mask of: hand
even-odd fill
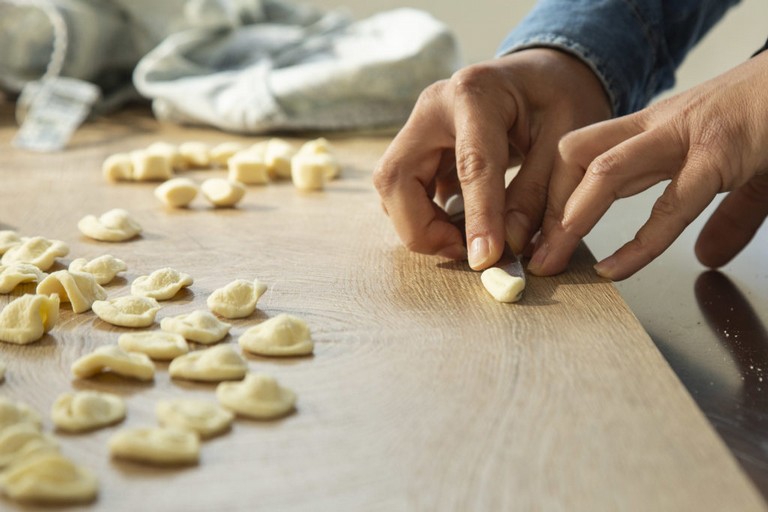
[[[560,155],[550,185],[549,202],[540,237],[529,265],[531,273],[549,275],[563,271],[579,241],[587,234],[615,200],[636,194],[663,180],[672,180],[654,205],[649,218],[632,240],[595,266],[597,274],[617,281],[628,277],[660,255],[720,192],[733,191],[720,205],[700,234],[696,247],[697,256],[704,265],[718,266],[727,262],[747,244],[768,213],[768,83],[768,53],[764,53],[712,80],[637,113],[584,128],[565,136],[558,147]]]
[[[432,198],[444,201],[460,188],[464,197],[469,263],[475,270],[488,267],[500,258],[506,236],[513,250],[521,253],[539,227],[545,210],[547,190],[558,141],[568,131],[610,117],[610,107],[604,90],[593,72],[578,59],[556,50],[530,49],[463,69],[448,80],[433,84],[422,93],[409,119],[383,156],[374,174],[374,183],[381,196],[383,206],[403,243],[413,251],[459,259],[467,256],[462,235]],[[506,191],[504,178],[506,169],[521,160],[522,167]]]

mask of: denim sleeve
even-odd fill
[[[540,0],[530,13],[506,38],[498,50],[498,55],[504,55],[527,48],[540,47],[553,47],[569,53],[584,61],[598,76],[607,92],[616,116],[627,114],[643,108],[656,94],[674,85],[676,69],[689,51],[737,0]]]

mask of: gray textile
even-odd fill
[[[402,9],[385,12],[357,22],[338,12],[323,12],[308,6],[277,0],[0,0],[0,88],[17,93],[27,81],[39,79],[49,68],[55,41],[62,39],[48,10],[53,6],[64,21],[66,46],[60,74],[92,81],[102,87],[107,101],[121,102],[133,85],[141,95],[152,100],[157,117],[174,122],[209,125],[233,132],[256,133],[285,130],[365,128],[403,123],[421,90],[430,83],[448,76],[460,66],[456,41],[446,26],[420,10]]]

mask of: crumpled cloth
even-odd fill
[[[445,78],[461,66],[457,42],[449,29],[424,11],[398,8],[357,22],[337,11],[324,12],[314,8],[281,0],[0,0],[0,88],[17,93],[27,81],[39,79],[49,68],[57,32],[45,8],[53,6],[65,22],[67,46],[59,74],[91,81],[102,87],[107,102],[118,103],[131,96],[125,92],[134,89],[151,101],[157,118],[180,123],[208,125],[233,132],[260,133],[275,131],[353,129],[398,125],[407,118],[421,90],[433,82]]]

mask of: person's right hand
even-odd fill
[[[540,226],[546,206],[548,185],[560,138],[567,132],[610,117],[611,110],[605,91],[594,73],[578,59],[560,51],[542,48],[525,50],[459,70],[451,79],[433,84],[422,93],[409,119],[383,156],[374,174],[374,183],[381,197],[383,206],[403,243],[412,251],[458,259],[466,257],[462,234],[450,223],[447,215],[433,200],[443,201],[460,189],[464,196],[468,256],[471,267],[480,270],[494,264],[502,254],[505,238],[516,253],[522,252]],[[506,169],[519,161],[522,168],[506,190],[504,178]]]

